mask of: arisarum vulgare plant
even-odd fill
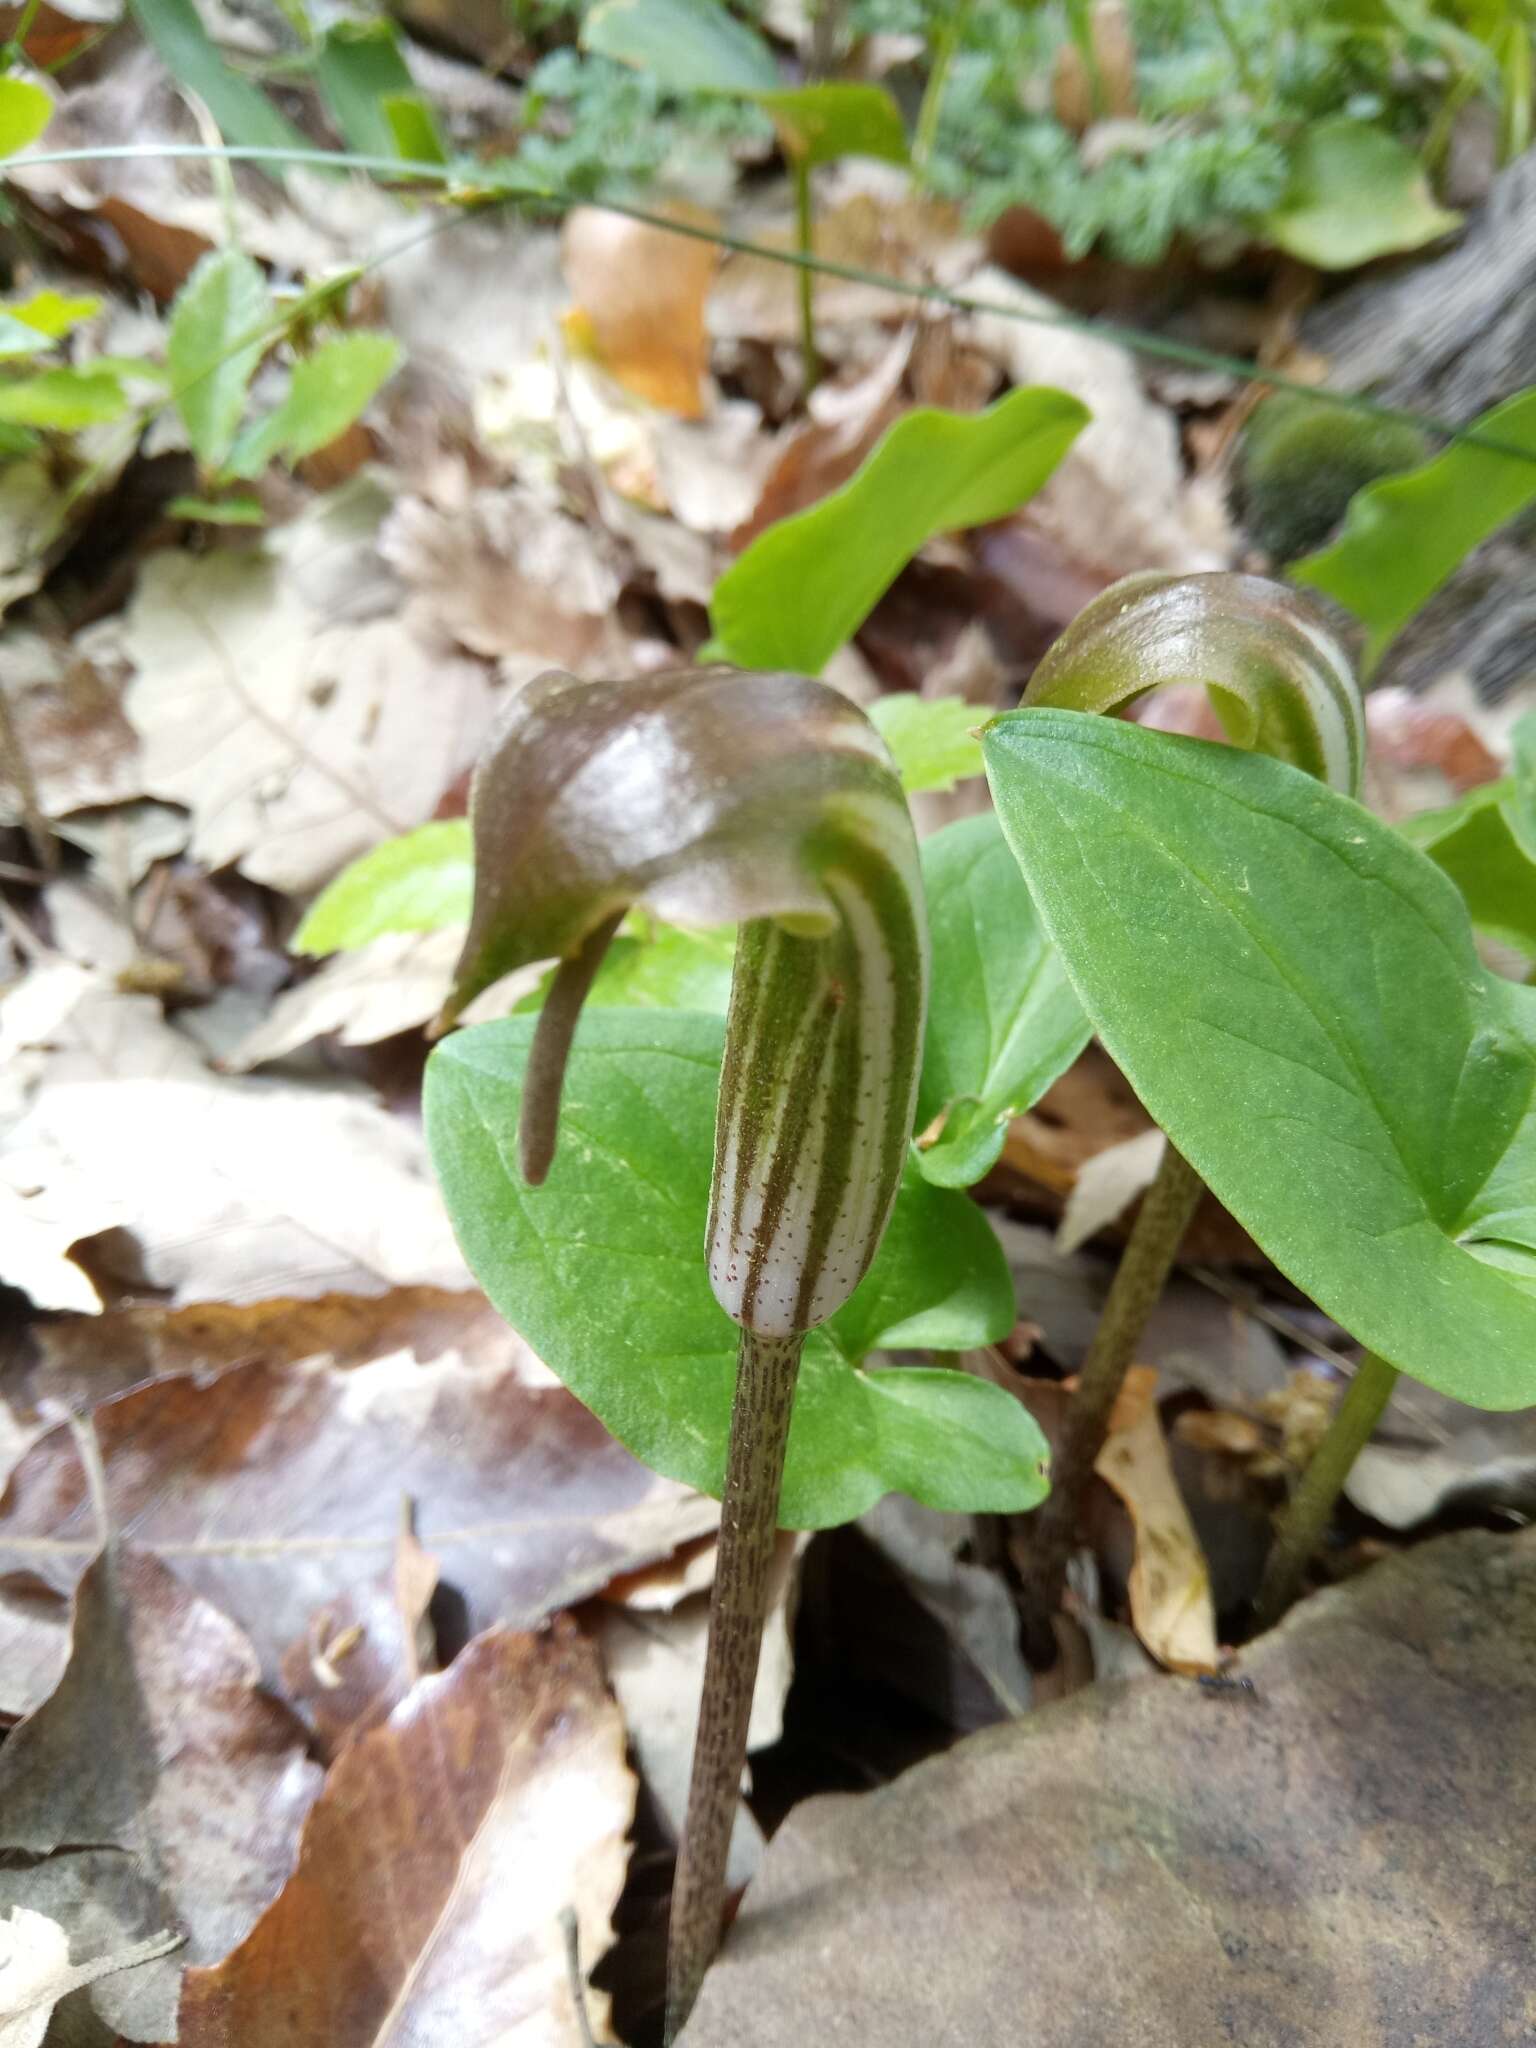
[[[1025,694],[1024,706],[1056,706],[1082,713],[1117,713],[1161,686],[1203,684],[1232,743],[1282,759],[1352,796],[1360,790],[1365,748],[1363,703],[1346,658],[1306,602],[1280,585],[1253,576],[1213,573],[1186,577],[1143,575],[1122,579],[1086,608],[1041,659]],[[1083,1495],[1106,1436],[1112,1407],[1202,1193],[1200,1178],[1173,1139],[1141,1206],[1087,1358],[1054,1463],[1052,1494],[1034,1518],[1022,1600],[1033,1655],[1046,1660],[1053,1653],[1047,1624],[1059,1601]],[[1064,811],[1055,862],[1069,864],[1074,819]],[[1038,898],[1037,873],[1027,864],[1024,872]],[[1006,830],[1011,810],[999,797]],[[1137,820],[1125,820],[1127,835],[1136,834]]]
[[[435,1056],[426,1099],[434,1153],[469,1260],[516,1325],[560,1358],[574,1333],[539,1319],[537,1297],[567,1286],[600,1297],[631,1248],[620,1201],[601,1199],[572,1224],[571,1193],[513,1200],[547,1212],[522,1241],[547,1270],[505,1276],[506,1132],[495,1127],[507,1054],[520,1064],[519,1155],[525,1189],[551,1174],[577,1017],[621,920],[633,905],[690,925],[740,925],[719,1078],[704,1260],[715,1299],[740,1330],[705,1681],[674,1899],[668,1979],[668,2039],[681,2028],[717,1941],[797,1380],[808,1335],[831,1323],[856,1361],[879,1330],[933,1342],[934,1322],[894,1306],[901,1291],[870,1273],[904,1178],[957,1258],[939,1294],[962,1299],[982,1269],[992,1335],[1012,1319],[1011,1289],[985,1225],[961,1197],[926,1185],[908,1163],[927,1000],[929,947],[917,846],[903,792],[874,727],[835,689],[797,674],[712,668],[606,684],[546,675],[520,694],[482,761],[472,796],[476,882],[472,917],[443,1024],[507,971],[553,957],[559,964],[530,1038],[523,1020],[470,1033]],[[1018,1405],[962,1375],[902,1371],[864,1375],[856,1400],[828,1408],[825,1374],[816,1386],[805,1461],[821,1498],[838,1497],[845,1471],[861,1500],[869,1463],[919,1494],[932,1485],[912,1424],[925,1401],[974,1439],[990,1474],[972,1504],[1031,1505],[1043,1489],[1041,1441]],[[572,1139],[594,1179],[618,1138],[593,1112],[621,1097],[672,1175],[659,1200],[686,1212],[696,1163],[679,1156],[675,1133],[721,1040],[713,1017],[671,1015],[640,1033],[613,1013],[590,1040]],[[688,1471],[715,1484],[705,1429],[688,1419],[693,1398],[712,1414],[711,1336],[703,1331],[704,1381],[695,1373],[697,1339],[645,1361],[652,1382],[607,1388],[606,1409],[625,1438],[652,1449],[650,1409],[682,1421]],[[667,1268],[658,1262],[654,1287],[635,1289],[635,1312],[669,1316]],[[874,1398],[889,1418],[870,1439],[860,1428]],[[879,1301],[860,1318],[858,1289],[868,1275]],[[475,1043],[500,1033],[487,1067]],[[584,1392],[584,1362],[566,1375]]]
[[[1536,991],[1492,974],[1475,953],[1466,904],[1446,872],[1357,803],[1360,710],[1339,655],[1289,594],[1248,577],[1124,584],[1088,609],[1038,671],[1024,708],[992,722],[983,742],[998,812],[1044,925],[1099,1036],[1170,1141],[1169,1165],[1144,1206],[1082,1380],[1090,1424],[1134,1346],[1149,1301],[1178,1239],[1177,1194],[1208,1184],[1282,1271],[1365,1347],[1365,1358],[1282,1524],[1259,1614],[1274,1620],[1294,1594],[1352,1460],[1403,1371],[1479,1407],[1508,1408],[1536,1402]],[[1192,741],[1092,713],[1173,679],[1206,682],[1229,730],[1268,753]],[[1081,1463],[1071,1443],[1060,1450],[1047,1518],[1070,1535],[1068,1499]]]

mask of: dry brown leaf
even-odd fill
[[[356,950],[336,955],[305,981],[279,995],[268,1013],[220,1062],[225,1068],[239,1073],[272,1062],[318,1038],[334,1035],[342,1046],[367,1045],[426,1024],[440,1012],[451,986],[453,970],[463,943],[463,925],[427,932],[386,934]]]
[[[1235,552],[1235,539],[1215,492],[1185,481],[1174,416],[1145,396],[1132,358],[1119,345],[1060,327],[1058,305],[991,265],[964,281],[968,296],[1030,317],[1020,319],[1001,311],[973,315],[964,325],[964,338],[994,357],[1016,385],[1047,385],[1071,392],[1088,406],[1091,419],[1050,480],[1030,502],[1027,517],[1076,563],[1109,578],[1152,567],[1187,572],[1225,567]]]
[[[1132,26],[1125,0],[1095,0],[1087,14],[1087,31],[1092,53],[1092,69],[1077,41],[1068,38],[1058,47],[1052,82],[1052,100],[1058,122],[1079,134],[1106,116],[1127,117],[1136,111],[1136,52]]]
[[[682,2039],[688,2048],[793,2048],[833,2040],[912,2048],[964,2042],[971,2048],[1214,2048],[1466,2048],[1527,2040],[1531,2030],[1530,1928],[1536,1923],[1536,1531],[1510,1536],[1471,1533],[1416,1547],[1336,1592],[1310,1600],[1243,1656],[1258,1691],[1208,1698],[1192,1683],[1169,1679],[1096,1690],[964,1742],[870,1795],[806,1800],[778,1832]]]
[[[680,1834],[686,1808],[708,1629],[709,1594],[702,1591],[664,1612],[606,1602],[592,1611],[591,1622],[609,1680],[617,1696],[640,1772],[674,1841]],[[767,1614],[747,1738],[748,1754],[770,1747],[783,1733],[783,1709],[793,1674],[792,1603],[799,1560],[808,1539],[780,1531],[771,1571]],[[760,1859],[764,1836],[744,1802],[738,1808],[730,1848],[728,1882],[734,1889],[749,1882]]]
[[[38,634],[16,630],[0,638],[0,689],[5,692],[42,809],[51,818],[90,806],[116,803],[140,795],[143,785],[138,738],[124,714],[116,684],[76,646],[60,645]],[[18,794],[9,776],[0,771],[0,823],[18,823],[22,815]],[[0,528],[10,472],[0,477]],[[0,611],[4,608],[4,576],[0,569]]]
[[[1160,1663],[1181,1673],[1215,1670],[1218,1654],[1209,1569],[1173,1474],[1155,1400],[1156,1372],[1152,1367],[1132,1366],[1117,1401],[1108,1435],[1094,1468],[1124,1502],[1135,1528],[1136,1553],[1129,1580],[1130,1619],[1139,1639]]]
[[[187,805],[193,816],[192,852],[210,868],[238,862],[252,878],[290,892],[313,888],[365,849],[432,816],[444,791],[472,764],[492,714],[493,688],[483,668],[436,645],[399,616],[400,592],[375,551],[383,498],[372,484],[361,482],[323,501],[255,547],[222,549],[201,557],[172,551],[150,557],[119,632],[121,647],[137,672],[125,699],[128,716],[143,738],[143,783],[151,793]]]
[[[464,1286],[469,1279],[427,1164],[421,1132],[356,1093],[284,1082],[211,1078],[52,1082],[9,1133],[0,1162],[0,1215],[4,1220],[6,1276],[42,1307],[91,1311],[118,1289],[159,1291],[176,1303],[222,1298],[239,1304],[284,1295],[382,1291],[400,1285]]]
[[[976,242],[963,233],[959,212],[950,204],[911,193],[904,174],[886,175],[888,167],[864,164],[851,173],[872,187],[825,200],[814,225],[814,247],[818,256],[906,281],[953,283],[962,270],[974,266]],[[798,338],[798,283],[792,267],[760,257],[730,255],[723,263],[707,309],[709,329],[716,338],[790,343]],[[826,276],[817,280],[815,302],[818,338],[839,342],[839,331],[869,326],[878,331],[907,317],[903,303],[887,290]],[[754,243],[788,249],[793,239],[787,230],[746,223]]]
[[[424,1550],[415,1536],[412,1514],[403,1515],[393,1561],[376,1579],[360,1583],[312,1616],[304,1636],[285,1651],[280,1668],[286,1695],[308,1713],[326,1760],[331,1761],[344,1744],[383,1722],[423,1675],[437,1669],[436,1648],[427,1612],[438,1583],[438,1561]]]
[[[567,216],[561,242],[564,272],[576,304],[566,332],[588,343],[601,364],[624,388],[644,400],[688,420],[706,414],[709,343],[705,325],[705,308],[720,259],[716,245],[594,208],[577,207]],[[671,213],[683,223],[704,229],[714,225],[713,217],[699,208],[677,207]]]
[[[568,1622],[539,1637],[494,1630],[474,1641],[444,1674],[422,1680],[385,1725],[351,1745],[337,1762],[307,1824],[294,1877],[242,1947],[216,1969],[189,1972],[180,2015],[181,2048],[406,2048],[407,2043],[452,2042],[455,2048],[582,2048],[560,1917],[566,1907],[576,1914],[580,1954],[589,1968],[605,1948],[627,1858],[624,1836],[635,1804],[622,1720],[602,1684],[595,1654]]]
[[[1366,764],[1371,805],[1392,821],[1415,811],[1449,803],[1469,790],[1500,777],[1506,766],[1469,719],[1447,705],[1428,703],[1399,686],[1375,690],[1365,699],[1370,749]]]
[[[619,560],[603,534],[531,491],[517,486],[480,492],[446,507],[421,498],[402,498],[393,508],[380,534],[381,552],[414,598],[413,611],[438,631],[472,652],[510,662],[512,680],[521,680],[552,664],[579,673],[624,674],[632,665],[627,641],[612,615],[623,583]]]
[[[322,1355],[284,1364],[282,1354],[322,1335],[332,1308],[320,1303],[265,1354],[221,1372],[215,1347],[201,1377],[163,1377],[105,1401],[94,1410],[113,1521],[247,1629],[269,1674],[316,1613],[376,1576],[393,1554],[402,1500],[416,1504],[423,1544],[440,1560],[444,1581],[463,1600],[471,1629],[502,1619],[525,1627],[598,1591],[616,1575],[663,1557],[716,1524],[718,1505],[646,1470],[506,1332],[499,1348],[470,1336],[471,1358],[429,1331],[434,1313],[455,1328],[451,1311],[429,1311],[420,1295],[409,1300],[417,1329],[382,1341],[396,1345],[344,1370]],[[0,1506],[0,1572],[30,1571],[67,1591],[95,1549],[94,1523],[73,1435],[62,1425],[48,1432],[22,1457]],[[337,1340],[368,1352],[353,1316],[343,1314]],[[197,1342],[178,1333],[159,1345],[192,1363]],[[237,1327],[223,1310],[215,1346],[238,1347]],[[13,1617],[0,1604],[0,1664]]]
[[[289,1710],[259,1690],[257,1657],[233,1621],[188,1590],[166,1566],[142,1552],[110,1548],[91,1563],[77,1589],[70,1661],[51,1696],[9,1735],[0,1756],[0,1847],[44,1858],[82,1844],[125,1851],[163,1900],[163,1919],[186,1930],[188,1960],[217,1961],[242,1939],[290,1872],[302,1819],[320,1788],[321,1772],[307,1757],[304,1727]],[[138,2039],[166,2038],[175,2009],[180,1960],[97,1985],[91,1999],[103,2017]],[[163,2033],[142,2031],[152,2009]]]
[[[167,1931],[87,1962],[71,1964],[69,1938],[61,1925],[45,1914],[13,1904],[8,1920],[0,1920],[0,2048],[42,2048],[53,2011],[60,2001],[98,1979],[158,1958],[181,1944],[179,1935]]]

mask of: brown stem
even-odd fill
[[[1318,1547],[1354,1461],[1373,1432],[1392,1395],[1400,1372],[1373,1353],[1366,1353],[1342,1397],[1326,1431],[1280,1519],[1276,1539],[1268,1558],[1256,1606],[1256,1622],[1261,1631],[1276,1624],[1295,1600],[1301,1588],[1309,1560]]]
[[[521,1173],[529,1186],[542,1185],[555,1154],[563,1077],[581,1008],[625,911],[621,909],[588,934],[575,955],[559,963],[538,1020],[525,1074],[518,1135]]]
[[[671,2048],[687,2019],[720,1938],[728,1855],[745,1764],[748,1728],[770,1586],[784,1459],[803,1336],[767,1337],[742,1329],[702,1693],[687,1809],[672,1896],[668,1951],[665,2043]]]
[[[1113,1406],[1203,1190],[1201,1179],[1169,1142],[1134,1223],[1081,1372],[1052,1465],[1050,1494],[1029,1523],[1029,1551],[1022,1568],[1019,1596],[1026,1652],[1038,1669],[1055,1663],[1055,1645],[1051,1621],[1059,1606],[1085,1492],[1104,1443]]]

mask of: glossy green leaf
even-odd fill
[[[433,930],[468,922],[473,894],[473,847],[468,819],[435,821],[378,845],[346,867],[315,899],[289,945],[293,952],[316,956],[358,948],[387,933]]]
[[[419,93],[387,93],[379,103],[393,141],[395,153],[407,164],[446,164],[449,158],[432,109]]]
[[[1342,534],[1330,546],[1290,566],[1289,577],[1326,593],[1365,623],[1369,633],[1364,666],[1373,668],[1392,639],[1477,546],[1536,501],[1536,390],[1521,393],[1481,416],[1474,424],[1476,432],[1529,451],[1530,460],[1460,441],[1421,466],[1364,488],[1351,500]]]
[[[1445,873],[1364,808],[1285,763],[1087,714],[1032,709],[1000,718],[985,737],[989,774],[1006,834],[1092,1022],[1153,1116],[1285,1274],[1356,1337],[1400,1369],[1454,1397],[1490,1409],[1536,1404],[1536,990],[1498,979],[1478,963],[1464,902]]]
[[[1536,714],[1527,714],[1515,731],[1515,769],[1513,775],[1468,793],[1458,803],[1405,820],[1398,829],[1450,875],[1465,899],[1474,925],[1491,937],[1536,959]]]
[[[420,97],[401,50],[398,32],[392,21],[382,17],[367,21],[340,21],[326,30],[314,53],[316,78],[326,105],[349,147],[359,153],[384,156],[402,154],[396,125],[390,114],[391,103],[414,107],[417,117],[411,140],[422,152],[411,161],[443,161],[444,151],[431,114]]]
[[[922,861],[932,948],[932,985],[917,1112],[920,1132],[944,1116],[942,1135],[918,1150],[924,1177],[941,1186],[968,1187],[988,1171],[1001,1152],[1009,1118],[1028,1109],[1077,1056],[1091,1035],[1088,1020],[1044,928],[994,814],[953,823],[923,842]]]
[[[984,708],[955,697],[928,699],[909,691],[882,695],[869,706],[869,717],[887,745],[908,795],[929,790],[951,790],[958,781],[984,774],[984,764],[977,730],[990,714]]]
[[[0,382],[0,423],[67,431],[117,418],[126,410],[128,399],[117,376],[109,371],[60,367],[11,381]]]
[[[772,116],[786,154],[812,167],[848,156],[864,156],[904,163],[908,154],[906,136],[898,107],[888,91],[876,84],[829,82],[750,94]]]
[[[395,339],[381,333],[355,332],[333,337],[296,364],[286,396],[273,412],[239,438],[228,465],[234,475],[258,477],[272,459],[280,458],[292,465],[330,443],[358,418],[398,365],[401,350]]]
[[[433,1158],[467,1259],[499,1310],[620,1439],[658,1471],[718,1493],[725,1459],[737,1332],[713,1298],[703,1259],[723,1021],[710,1016],[614,1010],[585,1014],[566,1076],[561,1145],[544,1187],[529,1190],[517,1171],[514,1136],[532,1020],[514,1019],[456,1034],[438,1048],[428,1065],[424,1108]],[[964,1197],[929,1187],[910,1169],[883,1247],[864,1282],[838,1315],[808,1338],[788,1448],[780,1518],[787,1527],[822,1527],[852,1518],[890,1489],[947,1510],[1023,1509],[1041,1498],[1043,1443],[1025,1409],[980,1378],[948,1372],[856,1370],[867,1350],[890,1342],[956,1347],[997,1340],[1014,1319],[1012,1283],[986,1220]]]
[[[2,76],[0,80],[0,157],[7,157],[26,147],[40,136],[46,128],[53,112],[53,100],[44,88],[30,80],[14,76]]]
[[[309,146],[307,138],[289,124],[257,86],[229,66],[203,24],[193,0],[130,0],[131,16],[179,86],[196,94],[207,108],[226,142],[233,145],[303,150]]]
[[[3,310],[8,317],[22,323],[51,340],[59,339],[100,311],[103,302],[99,297],[90,295],[65,295],[45,287],[24,300],[10,302]]]
[[[210,252],[200,260],[175,300],[167,337],[167,356],[173,396],[195,456],[206,471],[217,471],[234,443],[250,382],[271,338],[272,304],[261,268],[241,250],[231,247]]]
[[[1295,147],[1290,185],[1282,202],[1263,221],[1266,238],[1287,253],[1323,269],[1349,269],[1390,253],[1414,249],[1443,236],[1459,224],[1460,217],[1435,203],[1420,161],[1408,148],[1373,123],[1342,116],[1306,126]]]
[[[667,89],[680,93],[706,91],[746,96],[775,91],[779,84],[777,68],[767,45],[755,31],[712,0],[602,0],[586,14],[580,36],[584,49],[653,74]]]
[[[823,501],[764,530],[721,578],[711,606],[715,633],[738,664],[788,668],[814,674],[850,638],[916,551],[934,535],[1003,517],[1033,495],[1049,477],[1090,416],[1078,399],[1047,386],[1018,389],[981,414],[968,415],[932,408],[914,409],[893,423],[849,482]]]

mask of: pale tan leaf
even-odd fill
[[[606,370],[629,392],[684,419],[698,419],[707,411],[708,338],[703,314],[720,258],[716,245],[598,209],[577,207],[567,216],[562,237],[563,270],[576,303],[566,329],[588,345]],[[709,227],[714,218],[696,207],[678,207],[674,216],[692,226]]]
[[[69,1939],[60,1924],[42,1913],[14,1904],[8,1920],[0,1920],[0,2048],[41,2048],[54,2007],[62,1998],[100,1978],[155,1959],[179,1945],[181,1937],[168,1931],[87,1962],[71,1964]]]
[[[382,497],[362,481],[325,500],[256,547],[201,556],[169,551],[149,558],[121,629],[121,647],[137,671],[126,698],[127,713],[143,739],[143,780],[149,792],[187,805],[193,816],[192,851],[211,868],[237,861],[252,878],[294,892],[316,886],[368,846],[430,818],[443,792],[472,764],[491,713],[493,688],[483,668],[437,646],[400,617],[401,592],[375,551]]]
[[[594,1652],[569,1623],[538,1637],[493,1630],[474,1641],[444,1674],[423,1679],[383,1726],[349,1746],[334,1766],[306,1827],[295,1875],[245,1943],[218,1968],[189,1972],[179,2017],[184,2048],[403,2048],[438,2041],[460,2048],[582,2048],[560,1916],[575,1910],[581,1955],[589,1967],[605,1949],[627,1858],[624,1838],[635,1800],[621,1717],[603,1687]]]
[[[1163,1133],[1156,1127],[1113,1145],[1089,1158],[1082,1166],[1068,1196],[1056,1237],[1057,1248],[1064,1253],[1072,1253],[1120,1215],[1151,1184],[1167,1146]]]
[[[1157,1374],[1151,1367],[1132,1367],[1111,1419],[1111,1429],[1094,1467],[1125,1503],[1134,1524],[1137,1549],[1128,1584],[1132,1624],[1143,1645],[1166,1667],[1180,1672],[1214,1671],[1219,1658],[1209,1569],[1173,1473],[1154,1397]]]

